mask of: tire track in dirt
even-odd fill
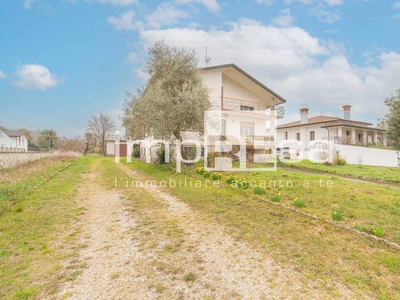
[[[87,245],[80,253],[80,261],[86,262],[86,267],[76,279],[65,284],[57,296],[69,299],[330,299],[337,298],[328,293],[328,289],[340,291],[342,299],[353,299],[351,292],[334,283],[323,286],[306,278],[292,267],[279,265],[266,253],[257,251],[245,243],[237,241],[227,234],[224,228],[195,211],[179,199],[156,187],[144,187],[129,191],[117,190],[107,190],[96,182],[99,173],[86,174],[86,180],[79,190],[78,199],[79,205],[86,208],[81,221],[82,231],[79,242]],[[132,178],[145,181],[148,177],[123,165],[116,165]]]

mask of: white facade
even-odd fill
[[[0,151],[27,151],[28,149],[28,139],[27,134],[23,132],[17,131],[0,130]]]
[[[233,145],[238,145],[242,136],[251,137],[255,142],[256,136],[265,137],[274,132],[267,133],[267,122],[271,121],[277,113],[274,107],[287,101],[238,67],[232,63],[227,65],[215,66],[202,69],[201,75],[205,84],[209,89],[209,97],[211,104],[210,110],[219,112],[220,134],[228,138]],[[189,130],[181,133],[183,139],[196,140],[204,147],[204,142],[199,134]],[[216,148],[210,149],[209,147],[208,152],[213,151],[217,151]],[[151,153],[155,152],[153,148],[157,148],[157,146],[151,148]],[[202,148],[202,153],[207,150]],[[152,140],[150,137],[146,140]],[[261,143],[257,140],[258,145]],[[256,149],[261,149],[261,146]],[[237,137],[236,139],[231,137]]]
[[[378,145],[387,144],[383,135],[384,130],[371,127],[372,124],[350,120],[350,105],[344,105],[344,118],[323,116],[308,118],[308,108],[304,108],[300,109],[301,117],[300,121],[285,124],[277,127],[277,134],[278,146],[281,150],[290,152],[292,158],[311,159],[316,159],[308,157],[310,148],[321,148],[320,144],[325,143],[327,141],[336,146],[347,146],[342,149],[352,157],[354,157],[353,153],[364,153],[366,160],[363,164],[375,165],[370,154],[374,151],[364,151],[365,147],[357,147],[359,146]],[[379,161],[379,165],[394,165],[393,158],[385,164]],[[387,150],[379,150],[380,155],[388,154]],[[334,147],[329,147],[333,152]],[[355,161],[353,158],[349,161]],[[302,155],[302,157],[297,156]]]
[[[13,147],[13,143],[12,139],[1,130],[0,131],[0,148],[9,148]]]
[[[275,105],[282,104],[285,100],[239,68],[233,64],[228,65],[205,68],[201,74],[205,83],[210,90],[210,100],[212,104],[211,110],[222,111],[222,134],[228,136],[238,136],[242,135],[253,136],[266,136],[267,122],[271,120],[271,108],[275,108]]]

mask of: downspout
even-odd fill
[[[221,104],[220,102],[221,108],[221,112],[223,109],[223,98],[224,94],[223,90],[223,86],[221,86]]]
[[[332,157],[329,152],[330,152],[330,131],[328,127],[326,127],[325,127],[328,132],[328,162],[331,163],[333,162],[333,153],[334,149],[332,145]],[[326,122],[325,125],[326,126]]]

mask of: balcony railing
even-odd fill
[[[270,115],[271,110],[270,106],[268,106],[264,103],[257,103],[248,101],[225,98],[224,98],[222,102],[222,109],[229,110],[246,112],[247,113],[252,113]],[[275,107],[275,112],[276,116],[281,117],[283,117],[284,113],[284,111],[283,107]]]

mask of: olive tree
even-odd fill
[[[147,63],[144,71],[148,73],[150,77],[145,87],[138,90],[137,95],[129,95],[124,104],[122,120],[126,130],[126,135],[136,139],[142,139],[150,136],[159,139],[175,139],[182,142],[182,131],[190,129],[200,133],[204,133],[204,111],[210,108],[209,91],[204,83],[197,65],[196,53],[194,49],[167,46],[162,42],[156,42],[154,46],[149,49]]]
[[[388,139],[393,141],[396,147],[400,148],[400,89],[396,90],[396,94],[386,98],[384,102],[387,107],[388,107],[389,111],[383,119],[379,119],[380,123],[385,125],[387,129],[386,135]]]

